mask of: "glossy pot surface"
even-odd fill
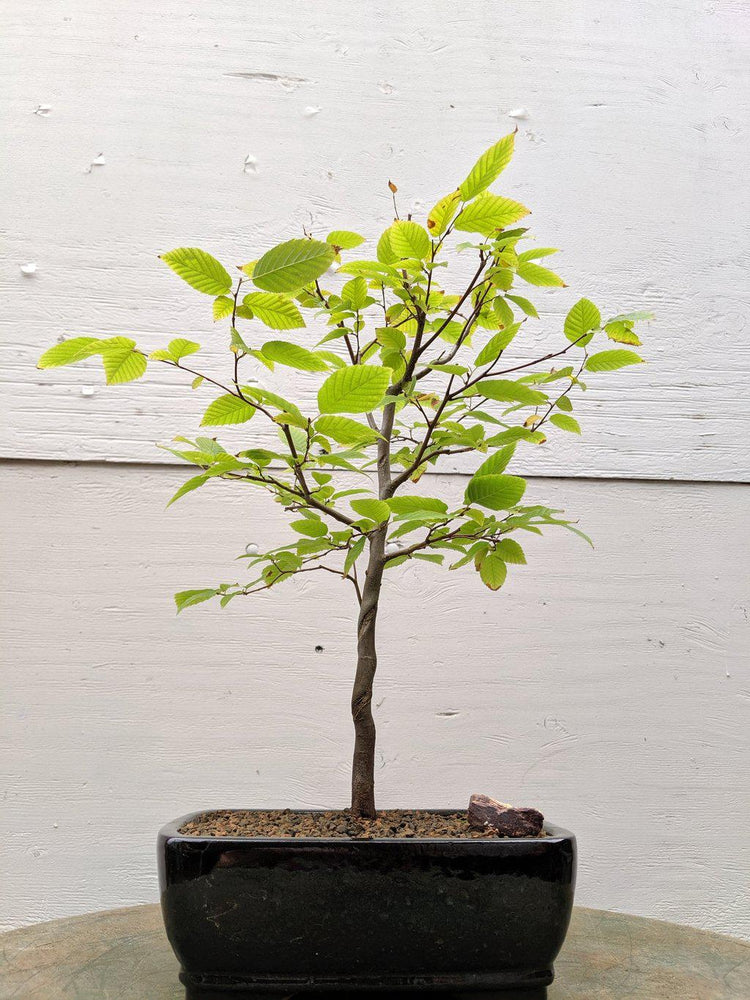
[[[553,975],[552,964],[564,940],[572,909],[575,874],[575,837],[547,824],[545,837],[508,839],[395,839],[200,837],[179,834],[180,827],[199,813],[166,825],[159,834],[159,863],[162,907],[168,937],[181,965],[188,1000],[242,1000],[269,995],[288,996],[297,992],[377,992],[391,996],[417,991],[529,1000],[543,998]]]

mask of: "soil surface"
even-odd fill
[[[182,826],[178,832],[186,835],[224,837],[236,836],[253,837],[280,837],[299,838],[306,837],[370,839],[375,838],[493,838],[497,836],[492,830],[471,829],[465,810],[441,814],[424,810],[382,810],[371,820],[353,817],[349,811],[297,812],[290,810],[248,811],[207,811]]]

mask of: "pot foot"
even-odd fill
[[[526,990],[515,989],[448,992],[430,989],[402,991],[351,990],[303,991],[288,992],[279,990],[252,990],[196,986],[187,986],[185,1000],[362,1000],[388,997],[388,1000],[413,1000],[420,994],[433,994],[437,1000],[548,1000],[547,987],[537,987]]]

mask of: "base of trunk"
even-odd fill
[[[462,837],[352,837],[204,836],[188,833],[202,814],[193,814],[163,828],[159,838],[160,881],[166,932],[181,966],[188,1000],[250,1000],[262,996],[290,997],[300,992],[343,999],[348,991],[388,996],[429,992],[466,997],[475,994],[507,1000],[542,1000],[553,975],[552,964],[564,940],[572,908],[575,867],[575,840],[569,833],[548,825],[542,838]],[[445,821],[456,813],[435,811],[432,815]]]

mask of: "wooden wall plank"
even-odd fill
[[[742,178],[748,150],[750,24],[747,6],[738,2],[584,0],[576,3],[458,5],[452,2],[358,5],[355,17],[347,0],[308,4],[280,0],[271,6],[224,0],[188,9],[176,0],[55,4],[28,0],[7,5],[2,42],[3,123],[8,161],[3,182],[5,245],[2,271],[0,453],[17,457],[158,461],[153,442],[195,427],[196,402],[161,373],[147,384],[104,390],[93,371],[35,371],[39,350],[65,334],[135,333],[148,347],[176,334],[206,338],[213,363],[224,349],[223,336],[212,330],[205,301],[182,286],[155,258],[159,251],[198,242],[230,263],[239,263],[303,228],[362,227],[374,238],[391,217],[387,178],[397,181],[405,206],[419,212],[457,182],[480,150],[519,122],[519,150],[502,188],[532,205],[538,241],[565,248],[561,266],[571,288],[542,297],[541,337],[559,329],[566,308],[584,292],[612,311],[644,305],[658,314],[647,339],[648,367],[605,380],[584,408],[584,440],[562,439],[529,455],[528,470],[536,474],[738,480],[750,475],[748,435],[740,432],[750,400],[747,269],[750,196]],[[24,277],[20,265],[32,262],[37,273]],[[527,118],[507,117],[523,107]]]
[[[398,567],[387,579],[379,622],[380,660],[376,686],[378,799],[382,806],[457,806],[476,790],[542,809],[551,819],[577,832],[581,851],[578,902],[750,937],[745,881],[750,858],[747,832],[750,780],[747,735],[750,652],[747,487],[735,485],[598,482],[547,479],[530,482],[529,496],[569,509],[596,541],[595,551],[564,531],[525,542],[530,565],[514,568],[502,592],[488,592],[470,569],[447,573],[425,562]],[[163,510],[181,477],[177,469],[28,462],[2,466],[2,519],[12,527],[2,551],[3,691],[0,725],[0,827],[4,873],[0,928],[108,907],[155,900],[154,835],[161,823],[195,808],[238,806],[340,807],[347,801],[351,747],[350,692],[354,662],[354,602],[345,583],[307,575],[222,610],[207,604],[175,617],[171,592],[235,578],[241,571],[233,560],[252,539],[289,537],[281,511],[273,504],[248,506],[244,492],[218,482]],[[463,480],[445,475],[429,489],[460,494]]]

